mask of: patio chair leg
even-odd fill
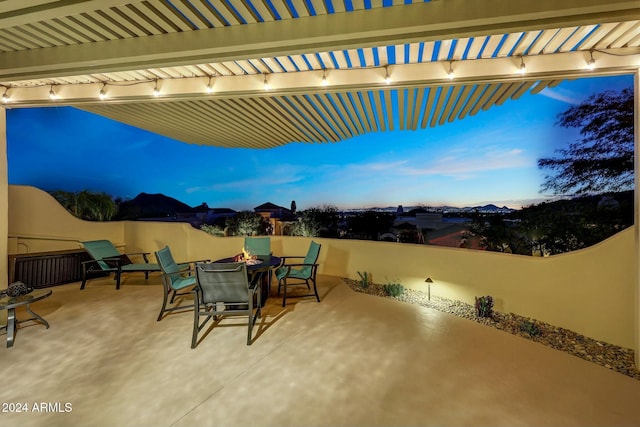
[[[285,278],[284,281],[284,289],[283,298],[282,307],[284,307],[286,306],[287,290],[287,283]]]
[[[121,279],[121,275],[120,271],[118,271],[114,274],[116,274],[116,290],[118,290],[120,289]]]
[[[163,289],[163,304],[158,317],[156,321],[160,321],[161,320],[166,309],[168,296],[166,291],[167,290]]]
[[[313,282],[315,296],[317,300],[317,302],[320,302],[320,300],[317,289],[316,282],[314,279]]]
[[[252,329],[254,321],[253,308],[253,298],[249,298],[249,303],[248,330],[247,341],[247,345],[251,345],[251,339]]]

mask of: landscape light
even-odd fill
[[[429,277],[424,281],[427,283],[428,287],[428,299],[430,302],[430,287],[433,282],[433,280]]]
[[[524,75],[526,72],[526,66],[523,59],[523,56],[521,56],[521,63],[519,71],[520,74]]]
[[[321,82],[322,87],[323,86],[327,86],[328,84],[326,73],[326,69],[323,69],[323,74]]]
[[[7,103],[9,102],[10,98],[10,97],[8,94],[8,89],[10,88],[4,87],[4,92],[2,96],[2,102],[6,104]]]
[[[388,65],[387,65],[383,68],[385,68],[385,78],[384,80],[386,84],[390,84],[391,80],[391,78],[388,71]]]
[[[158,82],[159,81],[155,80],[155,85],[153,91],[153,96],[157,97],[158,96],[160,95],[160,91],[158,86]]]
[[[267,91],[271,89],[270,85],[267,78],[267,74],[265,72],[264,77],[264,90]]]
[[[55,100],[58,99],[58,95],[55,92],[52,85],[49,92],[49,96],[51,100]]]

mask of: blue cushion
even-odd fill
[[[193,275],[192,276],[180,277],[172,281],[171,287],[175,290],[179,290],[196,284],[196,277],[197,276]]]

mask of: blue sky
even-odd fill
[[[45,190],[102,191],[115,197],[132,198],[141,192],[162,193],[193,206],[206,202],[211,207],[227,207],[238,210],[249,210],[267,201],[287,207],[295,200],[299,209],[329,204],[344,208],[384,206],[440,205],[469,206],[491,203],[518,208],[550,197],[539,192],[545,173],[537,168],[537,159],[554,155],[554,150],[575,140],[578,132],[556,127],[557,114],[605,89],[620,89],[633,86],[633,76],[616,76],[567,81],[536,95],[527,95],[467,118],[424,130],[373,133],[330,144],[294,144],[266,150],[221,148],[185,144],[69,107],[8,110],[7,121],[9,183],[35,186]]]

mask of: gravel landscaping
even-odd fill
[[[633,350],[586,337],[570,330],[554,326],[547,323],[510,313],[493,312],[492,317],[477,317],[475,306],[461,302],[438,297],[432,295],[430,301],[426,293],[410,289],[405,289],[403,294],[397,297],[390,297],[384,290],[382,285],[372,284],[367,288],[362,288],[357,280],[344,279],[351,289],[358,292],[395,299],[399,301],[416,304],[448,313],[508,332],[584,359],[633,378],[640,380],[640,370],[635,368]]]

